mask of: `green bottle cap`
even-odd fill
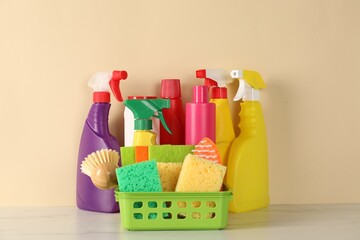
[[[152,120],[150,119],[135,119],[134,123],[136,124],[134,126],[135,130],[151,130],[152,128]]]

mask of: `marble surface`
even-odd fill
[[[119,214],[108,214],[89,212],[79,210],[75,207],[23,208],[0,208],[0,240],[26,239],[30,240],[69,239],[77,239],[86,240],[99,239],[104,240],[111,239],[134,240],[140,239],[153,240],[165,239],[169,240],[178,239],[186,240],[193,239],[204,239],[208,240],[219,239],[245,239],[249,240],[256,239],[274,239],[278,240],[287,239],[324,239],[328,240],[335,239],[345,240],[349,239],[360,240],[360,204],[336,204],[334,205],[272,205],[268,208],[240,214],[229,214],[228,225],[225,230],[197,231],[128,231],[121,228],[120,218]]]

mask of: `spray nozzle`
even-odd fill
[[[215,86],[222,87],[226,87],[227,84],[232,83],[233,79],[231,78],[226,70],[222,69],[201,69],[196,71],[196,77],[205,79],[205,81],[204,85],[209,86]]]
[[[125,80],[127,77],[127,72],[125,71],[120,71],[116,70],[111,73],[112,72],[99,72],[92,76],[88,83],[88,86],[92,88],[94,92],[93,98],[94,102],[110,102],[110,88],[113,93],[116,99],[121,102],[123,101],[120,89],[120,80]]]
[[[238,101],[238,100],[242,99],[245,101],[257,101],[260,99],[260,95],[259,90],[266,87],[266,85],[263,80],[261,76],[258,72],[254,71],[246,70],[232,70],[230,74],[232,78],[240,80],[239,81],[239,87],[237,92],[234,98],[234,101]]]
[[[170,108],[170,99],[135,99],[131,100],[127,99],[129,100],[125,100],[124,104],[133,112],[135,120],[135,130],[152,130],[152,122],[151,117],[159,118],[161,122],[166,130],[171,134],[172,134],[165,121],[162,111],[162,109],[166,108]]]
[[[128,75],[126,71],[120,71],[114,70],[112,74],[112,77],[109,83],[112,91],[116,99],[120,102],[124,101],[123,100],[120,89],[120,80],[126,80]]]

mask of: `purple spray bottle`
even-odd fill
[[[127,77],[127,71],[115,71],[111,72],[101,72],[94,75],[87,84],[94,89],[93,96],[93,103],[89,112],[84,126],[80,143],[77,167],[77,184],[76,188],[77,196],[77,206],[81,209],[91,211],[112,213],[115,212],[119,212],[119,206],[115,199],[113,190],[102,190],[95,187],[90,178],[81,172],[81,163],[90,153],[103,149],[110,149],[118,151],[120,154],[120,147],[117,140],[109,131],[108,118],[110,107],[110,89],[111,89],[116,99],[121,102],[123,101],[119,86],[120,80],[125,80]]]

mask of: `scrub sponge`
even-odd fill
[[[156,162],[155,160],[150,160],[148,161],[140,162],[116,169],[116,173],[118,181],[119,189],[122,192],[161,192],[162,188],[159,174]]]
[[[163,162],[158,162],[157,165],[159,172],[163,191],[166,192],[175,191],[175,188],[178,180],[182,165],[182,163],[175,163],[171,162],[167,163]]]
[[[123,192],[161,192],[162,188],[159,174],[156,162],[155,160],[146,161],[129,165],[124,167],[118,168],[116,170],[117,179],[118,179],[119,190]],[[134,208],[142,208],[142,203],[140,202],[134,202]],[[150,208],[156,208],[157,204],[156,202],[148,202]],[[157,217],[157,213],[150,213],[148,219],[154,219]],[[134,216],[137,219],[141,219],[144,217],[139,213],[135,213]]]
[[[195,146],[191,145],[152,145],[150,146],[149,147],[149,159],[154,159],[158,162],[183,162],[184,159],[187,154],[191,153]]]
[[[135,148],[133,147],[121,147],[120,150],[121,148],[120,154],[121,152],[121,162],[122,166],[127,166],[127,165],[135,163]]]
[[[175,191],[180,192],[211,192],[220,191],[223,181],[224,176],[226,171],[226,167],[220,164],[195,156],[191,154],[188,154],[185,159],[183,163],[182,169],[180,173],[177,185]]]

